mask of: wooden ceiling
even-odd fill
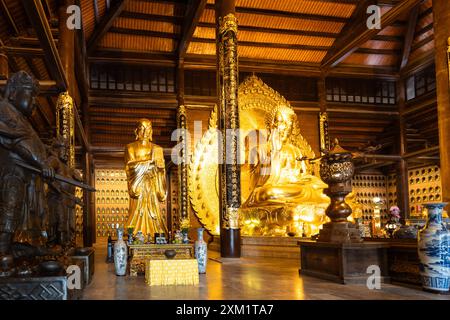
[[[281,1],[265,0],[237,0],[236,14],[239,22],[239,54],[242,60],[254,60],[279,63],[291,63],[319,67],[329,62],[343,41],[359,32],[367,31],[366,22],[367,15],[364,11],[369,3],[380,5],[382,13],[386,15],[402,1],[382,0],[374,1],[340,0],[285,0]],[[95,40],[90,42],[90,51],[100,56],[105,52],[120,52],[122,56],[131,53],[162,53],[175,56],[185,44],[186,40],[186,17],[193,10],[199,17],[199,21],[195,23],[193,35],[181,55],[186,54],[186,60],[203,57],[212,60],[215,53],[215,25],[214,0],[183,1],[179,0],[126,0],[122,6],[115,7],[118,11],[111,22],[100,32],[94,33],[96,23],[99,27],[103,21],[112,16],[105,13],[105,0],[97,0],[98,5],[97,16],[93,7],[93,0],[83,0],[82,5],[86,38]],[[341,61],[341,66],[355,66],[384,67],[388,70],[398,71],[403,60],[416,57],[433,49],[433,40],[431,0],[427,0],[416,7],[412,6],[395,16],[391,23],[385,25],[367,40],[355,45]],[[408,46],[407,35],[413,33],[412,46]],[[197,7],[192,9],[190,3]]]
[[[241,71],[251,71],[314,77],[333,76],[397,79],[431,57],[434,50],[432,0],[282,0],[237,0],[236,13],[239,25],[239,51]],[[81,38],[87,54],[81,58],[93,63],[111,63],[120,60],[125,64],[157,65],[175,67],[182,58],[186,70],[215,70],[215,37],[214,0],[74,0],[81,7],[82,17]],[[24,0],[0,0],[0,48],[8,54],[10,71],[25,70],[40,80],[43,91],[37,100],[38,108],[33,123],[43,136],[51,134],[55,124],[54,115],[58,78],[55,68],[45,56],[46,50],[24,8]],[[89,113],[91,117],[91,144],[95,147],[120,148],[132,138],[133,121],[143,115],[155,119],[155,135],[163,146],[173,145],[169,138],[170,131],[175,128],[176,93],[159,95],[152,98],[137,95],[121,96],[96,90],[89,90]],[[394,120],[389,112],[376,113],[368,106],[358,106],[330,114],[330,130],[335,135],[342,137],[351,148],[362,147],[375,137],[380,141],[392,139],[391,127]],[[58,17],[59,0],[41,0],[55,45],[59,46]],[[368,4],[379,4],[383,13],[381,30],[367,30],[365,10]],[[408,112],[411,139],[421,140],[417,132],[423,129],[415,113]],[[431,133],[430,140],[435,143],[435,129],[426,127]],[[82,93],[74,97],[79,107],[82,103]],[[331,105],[330,109],[343,110],[344,105]],[[81,90],[86,79],[79,79],[77,85]],[[354,116],[362,108],[368,112]],[[395,105],[393,114],[399,111]],[[312,106],[320,108],[318,102]]]

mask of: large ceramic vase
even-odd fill
[[[204,230],[203,228],[198,228],[197,231],[197,240],[195,243],[195,256],[198,262],[199,273],[206,273],[207,257],[207,245],[203,238],[203,234]]]
[[[127,267],[127,246],[124,240],[123,239],[123,230],[124,229],[121,228],[117,229],[117,231],[118,239],[114,245],[114,259],[115,271],[117,276],[122,276],[126,275]]]
[[[442,211],[447,203],[430,203],[424,205],[428,212],[428,218],[425,227],[419,232],[418,239],[418,253],[421,264],[420,269],[421,276],[424,289],[432,291],[441,292],[449,291],[450,279],[450,234],[442,220]]]

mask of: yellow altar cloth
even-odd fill
[[[145,280],[148,286],[161,285],[195,285],[199,283],[198,263],[196,259],[185,259],[163,260],[148,259],[145,264]]]

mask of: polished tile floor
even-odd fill
[[[177,299],[184,300],[226,300],[230,299],[243,300],[335,300],[348,299],[352,300],[371,299],[443,299],[450,300],[450,295],[441,295],[424,292],[419,289],[383,284],[380,290],[369,290],[365,285],[342,285],[306,276],[298,276],[299,261],[290,259],[256,258],[242,258],[237,261],[227,261],[221,262],[217,253],[211,251],[206,274],[200,276],[200,284],[195,286],[146,286],[143,276],[135,277],[119,277],[114,274],[114,266],[105,262],[105,246],[97,246],[96,251],[96,257],[95,274],[92,282],[85,290],[83,300],[146,300],[150,299],[167,300]]]

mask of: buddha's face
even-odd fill
[[[282,143],[284,143],[288,140],[291,135],[293,127],[293,117],[296,116],[292,114],[288,114],[278,111],[280,112],[277,112],[274,118],[272,130],[277,134]]]
[[[152,126],[150,121],[148,120],[142,120],[140,121],[139,121],[138,125],[135,131],[137,140],[152,140]]]

